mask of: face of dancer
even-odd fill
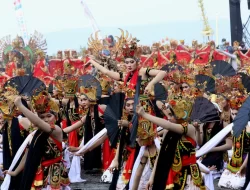
[[[232,96],[238,96],[240,93],[238,89],[236,88],[232,88],[232,91],[231,92]]]
[[[80,95],[78,99],[78,102],[81,107],[85,109],[89,108],[90,106],[90,102],[88,98],[84,95]]]
[[[189,93],[190,91],[190,87],[187,83],[183,83],[181,87],[182,87],[183,94],[184,93]]]
[[[166,111],[167,113],[166,112],[168,120],[172,123],[177,123],[176,119],[172,112],[171,111],[169,107]]]
[[[41,60],[41,56],[39,55],[37,55],[37,59],[38,61]]]
[[[122,91],[119,87],[120,86],[116,83],[114,83],[113,90],[114,93],[118,93]]]
[[[211,133],[215,123],[214,122],[210,122],[212,123],[209,123],[207,129],[207,133],[210,134]]]
[[[136,70],[137,68],[137,64],[135,60],[131,58],[126,58],[125,61],[126,68],[128,72],[132,72]]]
[[[46,112],[48,113],[39,114],[39,117],[45,122],[50,124],[54,124],[56,121],[56,116],[50,112]]]
[[[131,99],[131,100],[126,101],[125,105],[125,109],[127,112],[128,113],[131,115],[133,115],[134,111],[133,106],[134,108],[134,100]]]
[[[238,113],[238,110],[232,109],[231,112],[231,116],[233,120],[234,120]]]

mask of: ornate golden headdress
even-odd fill
[[[169,80],[178,84],[181,82],[182,73],[178,70],[174,70],[176,71],[172,71],[167,74],[166,78]]]
[[[78,78],[72,77],[66,79],[61,83],[63,84],[63,88],[65,93],[65,97],[67,98],[71,98],[74,97],[75,93],[77,92]]]
[[[89,87],[87,88],[83,86],[82,85],[79,89],[79,93],[84,95],[88,97],[87,98],[91,101],[90,102],[96,103],[97,97],[97,88],[95,87]]]
[[[36,112],[41,114],[43,113],[47,113],[53,111],[51,112],[58,113],[59,111],[59,107],[51,98],[50,100],[49,94],[45,91],[41,91],[37,96],[33,96],[32,100],[32,104]]]
[[[184,40],[180,40],[180,43],[184,43],[186,41]]]
[[[37,57],[38,55],[42,58],[44,58],[45,57],[44,52],[40,49],[36,51],[36,52]]]
[[[157,135],[157,133],[155,125],[153,125],[150,121],[146,120],[143,119],[138,126],[137,133],[137,135],[140,139],[142,145],[145,146],[152,144],[152,143],[154,139]]]
[[[100,79],[99,79],[102,90],[102,95],[108,95],[109,94],[109,90],[111,86],[110,87],[111,84],[108,78],[104,76],[100,76]]]
[[[232,109],[239,110],[246,99],[246,97],[244,96],[237,96],[239,97],[232,98],[230,101],[230,108]]]
[[[182,73],[181,76],[180,82],[183,83],[185,83],[189,85],[190,86],[194,86],[195,84],[195,77],[196,76],[192,75],[192,73]]]
[[[135,95],[135,90],[134,90],[127,88],[125,94],[125,99],[134,99]]]
[[[169,105],[172,109],[177,120],[184,121],[190,120],[189,119],[192,110],[193,104],[193,103],[189,98],[178,95],[174,95],[170,97],[169,98],[169,102],[168,100]]]

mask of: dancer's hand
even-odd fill
[[[74,147],[70,146],[68,149],[69,152],[76,152],[81,149],[78,148],[80,147]]]
[[[239,170],[236,174],[238,174],[240,176],[245,176],[246,172],[246,167],[243,165],[242,165]]]
[[[141,116],[143,116],[145,114],[145,110],[144,109],[141,105],[137,105],[136,108],[136,113]]]
[[[153,179],[150,178],[146,185],[146,190],[151,190],[153,186]]]
[[[14,104],[17,106],[22,104],[21,97],[22,96],[16,96],[14,100]]]
[[[118,126],[127,127],[129,126],[129,122],[125,120],[118,120]]]
[[[153,89],[153,85],[150,84],[152,83],[148,83],[148,84],[145,89],[144,92],[144,94],[148,94],[147,95],[151,93]]]
[[[17,175],[15,171],[10,171],[6,170],[2,173],[5,175],[9,174],[9,175],[13,177]]]
[[[119,164],[117,159],[114,159],[108,169],[109,169],[109,170],[112,174],[114,170],[118,170],[118,166]]]
[[[217,167],[214,165],[210,167],[208,167],[210,171],[214,171],[217,170]]]

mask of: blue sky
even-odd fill
[[[201,18],[201,12],[197,0],[119,0],[85,0],[96,20],[103,36],[110,34],[119,35],[118,28],[123,28],[128,30],[135,36],[140,39],[142,44],[150,44],[166,37],[180,39],[184,39],[189,43],[194,39],[203,40],[201,33],[203,25]],[[48,42],[48,51],[50,54],[54,53],[59,49],[73,48],[77,49],[80,45],[85,46],[87,41],[87,37],[91,34],[92,30],[89,22],[85,15],[79,0],[22,0],[24,15],[29,34],[36,30],[44,34]],[[212,28],[215,29],[215,21],[217,13],[219,20],[219,38],[225,37],[230,40],[229,4],[227,0],[204,0],[205,8],[207,17]],[[1,0],[0,5],[0,12],[1,24],[0,37],[10,34],[14,37],[19,31],[15,15],[13,0]],[[247,0],[242,0],[241,7],[243,24],[249,16],[250,12],[247,8]]]

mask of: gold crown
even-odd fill
[[[184,43],[185,41],[184,40],[180,40],[180,43]]]
[[[40,92],[37,96],[33,96],[32,100],[32,104],[34,108],[37,113],[47,113],[51,111],[55,113],[57,113],[59,112],[59,108],[57,104],[55,103],[57,102],[55,102],[49,98],[49,94],[45,91]]]
[[[177,120],[182,120],[187,121],[189,119],[192,109],[193,103],[189,98],[180,96],[178,95],[174,95],[170,97],[169,98],[169,105],[172,109],[175,115]]]
[[[180,71],[178,70],[174,70],[176,71],[169,72],[167,75],[167,79],[174,82],[178,84],[181,82],[181,76],[182,76]]]
[[[110,84],[110,80],[109,82],[106,78],[102,78],[98,81],[100,81],[100,84],[102,88],[102,95],[108,95],[109,94]]]
[[[3,114],[4,119],[12,119],[12,114],[11,114],[12,112],[8,104],[8,100],[4,97],[1,97],[0,100],[0,109]]]
[[[95,87],[91,87],[87,88],[83,86],[82,85],[79,89],[79,93],[87,96],[88,99],[92,102],[96,102],[97,92],[97,88]]]
[[[182,83],[186,83],[190,86],[194,86],[195,84],[195,80],[194,76],[190,73],[191,74],[182,74],[181,76],[181,80],[180,78],[181,82]]]
[[[128,88],[125,93],[125,99],[133,99],[135,95],[135,90],[130,89]]]
[[[77,78],[68,78],[66,79],[62,82],[64,91],[65,93],[65,97],[68,98],[74,97],[75,94],[77,90],[78,80]]]
[[[19,95],[19,93],[16,88],[13,87],[9,85],[8,84],[5,88],[5,93],[4,91],[3,95],[6,99],[8,102],[13,102],[14,104],[14,101],[17,95]]]
[[[142,145],[145,146],[152,144],[152,142],[156,136],[157,135],[156,128],[151,122],[142,118],[139,118],[139,123],[137,131],[137,135],[140,139]]]

